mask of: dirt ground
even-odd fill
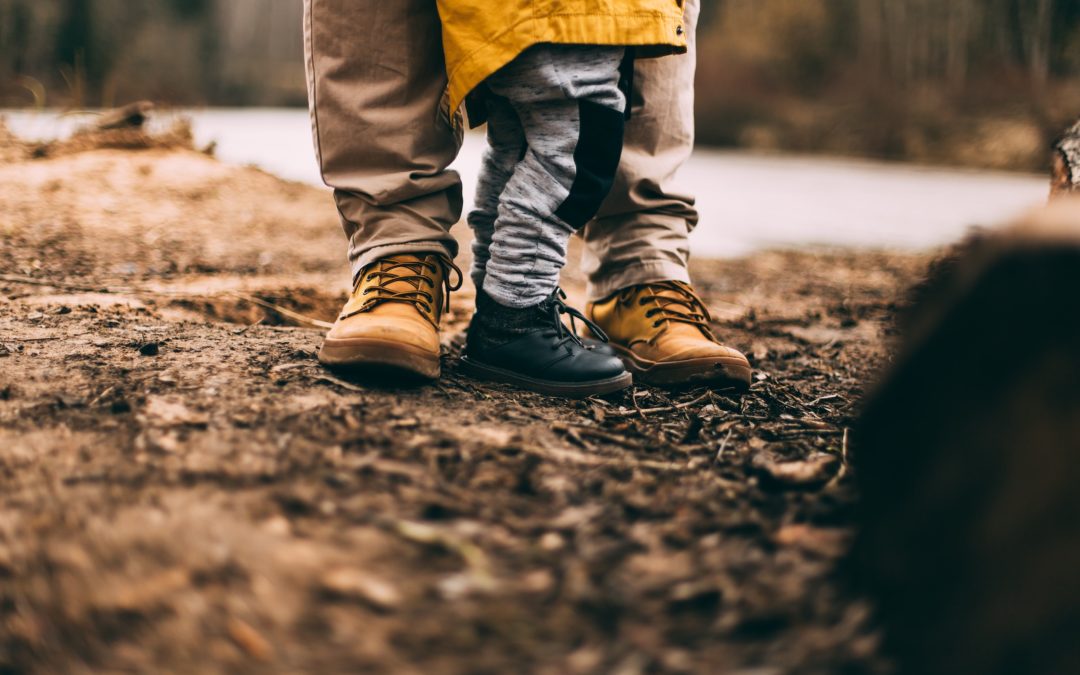
[[[323,331],[313,320],[331,321],[348,290],[342,236],[326,192],[222,163],[183,145],[111,138],[74,146],[28,146],[0,133],[0,672],[87,672],[704,673],[886,673],[869,604],[849,590],[837,566],[850,544],[857,500],[846,459],[848,434],[861,394],[887,357],[885,337],[897,296],[925,264],[924,256],[835,252],[769,252],[734,261],[697,261],[695,279],[727,340],[751,354],[756,384],[741,400],[703,389],[671,393],[641,386],[613,398],[568,402],[471,381],[458,374],[454,360],[473,293],[457,293],[446,333],[445,375],[436,385],[408,387],[363,382],[323,370],[314,359]],[[569,269],[565,284],[580,301],[581,279]]]

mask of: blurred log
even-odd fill
[[[101,131],[124,129],[139,129],[144,126],[154,108],[154,103],[147,101],[139,101],[107,112],[95,123],[92,130]]]
[[[1070,193],[1080,193],[1080,121],[1068,129],[1055,144],[1054,148],[1051,185],[1051,197],[1055,198]]]
[[[862,491],[861,532],[851,560],[864,587],[875,599],[886,630],[886,644],[904,674],[1080,673],[1080,229],[1080,199],[1063,198],[1010,231],[973,240],[935,270],[902,327],[902,341],[894,367],[867,402],[856,435],[856,474]]]

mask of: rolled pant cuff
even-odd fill
[[[667,260],[637,261],[629,262],[623,269],[616,273],[607,275],[600,279],[590,280],[587,287],[587,296],[590,303],[602,300],[625,288],[638,285],[663,281],[679,281],[690,284],[689,270],[681,264]]]
[[[364,268],[377,260],[387,257],[400,254],[440,254],[452,261],[456,255],[456,250],[452,250],[446,242],[438,241],[419,241],[399,244],[391,244],[369,248],[360,255],[350,261],[351,271],[351,277],[354,283]]]

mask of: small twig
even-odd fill
[[[833,488],[846,476],[849,470],[848,447],[849,429],[844,427],[841,451],[841,466],[837,473],[824,488],[826,490]]]
[[[70,336],[53,336],[32,338],[13,336],[15,337],[6,337],[5,340],[16,342],[27,342],[31,343],[53,341],[64,339]]]
[[[829,430],[780,430],[774,433],[776,440],[792,440],[802,438],[819,438],[840,435],[842,431],[838,430],[833,431]]]
[[[839,394],[832,394],[830,395],[822,396],[817,398],[810,402],[805,404],[806,407],[811,407],[821,402],[834,399],[841,398],[845,398]]]
[[[775,421],[774,418],[766,416],[741,414],[736,414],[737,418],[743,421],[760,422],[770,422]]]
[[[27,285],[52,288],[64,291],[94,293],[110,295],[140,295],[171,298],[205,298],[219,296],[223,293],[207,294],[202,294],[180,291],[157,290],[144,287],[122,286],[99,286],[52,281],[48,282],[39,280],[29,277],[6,276],[0,276],[0,281],[7,281]]]
[[[115,390],[115,386],[109,386],[91,401],[87,405],[88,408],[91,408],[97,404],[102,400],[109,394]]]
[[[491,564],[484,550],[475,544],[448,532],[423,523],[387,518],[377,518],[376,523],[386,530],[396,534],[406,540],[417,544],[440,547],[456,554],[462,559],[478,586],[486,590],[494,587],[496,583]]]
[[[778,423],[782,424],[786,422],[800,425],[806,428],[823,431],[829,431],[840,432],[835,426],[823,421],[809,418],[799,418],[792,417],[788,418],[781,418]]]
[[[595,451],[595,446],[581,437],[577,430],[569,426],[558,429],[564,432],[569,440],[580,448],[591,451]]]
[[[324,373],[313,378],[317,382],[323,382],[336,385],[350,391],[361,393],[368,393],[369,390],[366,389],[330,375]]]
[[[689,471],[688,467],[675,462],[665,462],[654,460],[621,458],[581,452],[568,448],[546,448],[538,446],[524,444],[516,447],[529,454],[553,461],[570,463],[585,467],[614,467],[630,469],[645,469],[668,472],[684,472]]]
[[[265,317],[260,317],[257,321],[242,328],[234,332],[235,335],[242,335],[251,329],[260,325],[265,321]]]
[[[269,372],[272,373],[278,373],[290,370],[318,365],[318,363],[303,361],[301,362],[286,364],[280,364],[271,368]]]
[[[123,287],[93,286],[40,280],[27,276],[0,274],[0,281],[72,291],[124,295],[145,295],[149,296],[198,299],[225,296],[232,296],[274,311],[298,322],[325,329],[331,328],[333,324],[304,315],[250,295],[237,291],[226,291],[221,293],[207,294],[191,293],[179,291],[165,291],[136,287]]]
[[[639,443],[637,443],[628,438],[604,431],[588,425],[573,423],[564,424],[562,423],[556,423],[551,426],[553,430],[569,434],[574,428],[580,430],[580,433],[589,436],[608,442],[625,449],[644,450],[649,449]],[[579,432],[573,431],[577,435]]]
[[[126,288],[93,286],[42,280],[27,276],[19,275],[1,274],[0,281],[25,285],[60,289],[64,290],[86,292],[96,292],[109,294],[126,293],[132,292],[134,289]]]
[[[714,465],[722,460],[728,443],[733,433],[733,428],[730,428],[727,433],[720,446],[717,454],[714,460]]]
[[[635,401],[635,411],[618,411],[607,413],[608,417],[619,418],[625,418],[640,414],[643,417],[648,414],[652,414],[679,410],[691,407],[703,401],[707,398],[711,399],[712,394],[711,390],[691,401],[667,406],[648,408],[638,408]]]
[[[645,420],[646,414],[639,405],[637,400],[639,392],[635,388],[635,390],[631,396],[631,401],[634,407],[636,414]]]
[[[333,327],[332,323],[312,318],[277,305],[246,294],[231,290],[228,294],[268,309],[271,309],[283,315],[299,322],[305,323],[319,328],[328,329]]]

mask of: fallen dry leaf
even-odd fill
[[[765,479],[781,486],[796,487],[811,487],[824,484],[834,475],[839,466],[839,459],[833,455],[817,454],[803,460],[787,460],[781,459],[767,452],[761,452],[752,459],[752,467]]]
[[[399,591],[393,585],[362,570],[354,568],[339,568],[327,572],[322,578],[321,583],[323,590],[335,596],[361,602],[381,611],[392,611],[401,604],[402,597]]]
[[[266,662],[270,660],[273,654],[273,648],[269,641],[248,623],[234,617],[229,619],[227,626],[229,637],[246,653],[253,658],[261,662]]]

